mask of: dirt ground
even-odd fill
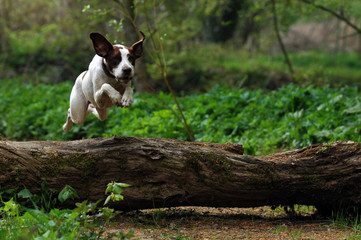
[[[270,207],[248,208],[218,208],[196,207],[179,207],[175,208],[145,210],[120,214],[116,220],[116,224],[113,230],[122,230],[127,233],[131,228],[134,232],[134,239],[268,239],[357,239],[361,239],[361,233],[348,226],[337,224],[330,219],[317,217],[314,213],[315,209],[311,207],[306,207],[296,210],[296,215],[292,216],[288,214],[281,208],[277,208],[273,211]]]

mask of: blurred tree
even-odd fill
[[[135,9],[134,0],[114,0],[119,6],[122,14],[124,18],[122,22],[124,30],[124,35],[125,39],[128,44],[132,44],[140,40],[140,35],[136,24],[135,13]],[[137,92],[148,92],[148,93],[152,92],[152,88],[149,83],[149,74],[148,74],[145,60],[144,56],[137,61],[135,67],[135,71],[136,75],[134,76],[134,80],[135,88]]]
[[[0,0],[0,36],[1,66],[7,71],[0,71],[3,78],[20,75],[29,80],[54,83],[75,78],[78,73],[86,68],[93,54],[88,34],[95,31],[106,35],[111,40],[119,40],[128,45],[139,39],[137,28],[144,31],[147,37],[147,48],[158,59],[162,58],[160,43],[165,54],[169,80],[178,89],[193,88],[198,85],[202,87],[209,77],[214,75],[214,69],[208,70],[206,64],[198,62],[197,56],[191,53],[196,49],[199,54],[209,56],[209,63],[218,55],[217,51],[210,53],[205,45],[211,42],[216,45],[225,41],[229,49],[238,49],[247,42],[246,48],[256,41],[256,51],[263,53],[280,54],[280,49],[274,48],[276,36],[272,30],[272,10],[270,0],[186,0],[154,0],[150,1],[138,0],[75,0],[52,1],[42,0]],[[345,24],[340,24],[340,32],[328,38],[339,39],[337,46],[342,53],[344,47],[349,48],[346,40],[356,38],[354,32],[361,28],[358,23],[361,19],[361,1],[320,0],[277,0],[275,2],[280,36],[285,37],[291,25],[297,22],[309,24],[326,21],[332,16],[336,16],[334,24],[341,19]],[[161,75],[149,53],[136,64],[139,80],[135,79],[136,90],[140,92],[149,91],[149,86],[141,82],[145,79],[151,79],[153,88],[165,90]],[[346,31],[346,24],[352,26]],[[148,62],[146,68],[142,61]],[[324,49],[331,44],[325,44]],[[123,4],[122,11],[119,3]]]
[[[9,46],[7,35],[8,26],[9,22],[9,11],[11,2],[8,0],[0,0],[0,33],[1,31],[0,38],[0,49],[2,56],[7,55]]]
[[[90,30],[100,23],[96,21],[90,21],[82,16],[81,10],[83,6],[80,0],[74,1],[70,0],[58,1],[37,0],[33,1],[21,0],[1,0],[0,12],[1,16],[0,23],[0,29],[6,26],[7,30],[1,29],[0,40],[1,50],[6,49],[8,56],[6,62],[2,61],[6,65],[0,75],[4,78],[19,76],[23,76],[25,81],[34,81],[51,83],[55,83],[75,78],[77,74],[86,68],[92,55],[90,42],[88,36]],[[2,53],[1,57],[3,60],[4,56]],[[4,49],[4,43],[7,43]]]
[[[205,22],[205,34],[207,42],[224,42],[232,38],[239,19],[238,12],[242,9],[247,7],[247,0],[230,0],[225,3],[226,4],[222,3],[223,6],[218,6],[222,9],[219,17],[216,12],[217,12],[219,8],[215,8],[212,15],[208,16]]]

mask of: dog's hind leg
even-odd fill
[[[92,105],[94,104],[89,104],[87,114],[90,114],[91,113],[96,116],[99,120],[103,121],[107,118],[108,114],[108,109],[106,108],[104,109],[96,108]]]
[[[63,130],[66,131],[70,131],[72,129],[73,125],[73,123],[70,115],[70,111],[71,111],[69,107],[68,112],[67,119],[65,124],[63,126]]]
[[[72,104],[72,100],[70,106],[69,110],[68,108],[68,113],[66,122],[63,126],[63,130],[65,131],[69,131],[72,129],[73,125],[73,123],[80,125],[85,121],[86,116],[90,115],[89,114],[86,109],[88,104],[85,101],[85,105],[84,103],[79,103],[79,101],[77,101],[77,102]]]
[[[73,128],[73,123],[80,125],[84,122],[87,115],[89,115],[88,110],[87,112],[89,103],[86,99],[82,91],[81,86],[81,78],[78,77],[78,78],[72,90],[70,97],[70,107],[68,111],[67,120],[65,124],[63,126],[63,130],[65,131],[69,131]]]

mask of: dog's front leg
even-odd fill
[[[126,88],[122,98],[121,101],[122,106],[126,108],[126,107],[130,107],[132,105],[133,101],[133,89],[131,87],[131,82],[128,82],[126,86]]]
[[[96,103],[99,108],[103,108],[110,107],[109,104],[109,99],[113,104],[118,106],[122,106],[121,102],[122,98],[122,95],[115,89],[110,85],[106,83],[101,86],[101,88],[95,94],[95,101]]]

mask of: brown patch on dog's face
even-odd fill
[[[113,46],[111,51],[109,53],[105,59],[106,60],[106,64],[109,70],[114,76],[117,82],[122,82],[120,83],[126,84],[131,80],[134,74],[134,71],[135,57],[130,53],[129,48],[118,44]]]
[[[121,47],[113,46],[113,49],[106,58],[106,61],[108,66],[111,71],[119,65],[122,60],[122,56],[120,51]]]

